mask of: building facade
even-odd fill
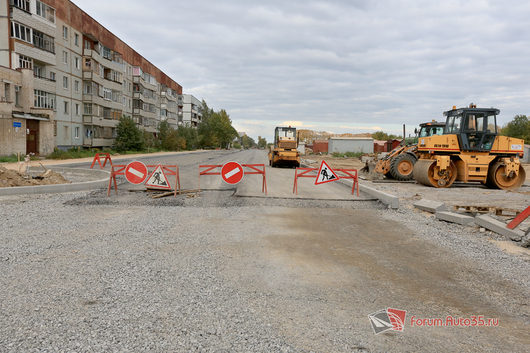
[[[202,102],[192,95],[188,94],[183,94],[182,97],[183,108],[182,121],[179,121],[182,125],[196,127],[202,120],[202,114],[201,112]]]
[[[0,66],[20,71],[31,70],[34,102],[34,109],[47,109],[52,111],[54,146],[64,149],[74,147],[108,147],[112,145],[116,136],[116,127],[121,116],[131,116],[142,129],[156,134],[159,121],[167,119],[171,126],[176,127],[183,112],[182,87],[74,4],[66,0],[9,0],[0,2]],[[46,153],[43,149],[36,153]]]

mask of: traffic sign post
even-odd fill
[[[164,172],[161,165],[157,165],[153,172],[154,173],[151,173],[149,177],[145,183],[145,187],[153,189],[171,190],[171,186],[169,181]]]
[[[181,188],[179,174],[179,169],[177,165],[147,165],[146,167],[145,176],[143,181],[138,184],[140,184],[147,179],[148,183],[155,174],[159,168],[162,173],[164,174],[164,178],[169,185],[169,183],[167,176],[175,176],[174,193],[175,198],[178,192],[180,194]],[[107,196],[110,196],[110,192],[112,188],[112,184],[114,184],[114,188],[117,195],[117,185],[116,176],[119,175],[127,176],[127,169],[130,165],[111,165],[111,175],[110,175],[107,193]],[[137,167],[133,170],[137,171],[141,168],[137,165],[133,165]],[[129,168],[129,174],[135,175],[135,172],[131,172]],[[154,176],[153,182],[154,183],[158,180]],[[153,171],[149,173],[149,168],[153,169]],[[162,179],[161,175],[158,176]],[[149,187],[149,185],[145,185]],[[139,178],[138,176],[135,177]]]
[[[318,185],[322,184],[339,180],[340,178],[327,163],[326,163],[323,159],[315,180],[315,185]]]
[[[356,169],[334,169],[335,175],[341,179],[352,179],[352,195],[354,195],[356,190],[357,197],[359,196],[359,192],[358,173]],[[321,168],[302,168],[298,167],[300,168],[296,168],[295,173],[293,187],[293,193],[298,194],[298,178],[313,178],[317,177],[322,174],[311,174],[314,172],[319,172]]]
[[[238,184],[243,178],[244,174],[242,166],[236,162],[227,162],[222,166],[221,170],[221,174],[222,180],[228,184],[233,185]]]
[[[228,183],[232,184],[232,183],[236,184],[242,180],[236,181],[240,178],[242,179],[244,175],[262,175],[262,192],[267,193],[267,188],[265,166],[264,164],[241,164],[234,162],[229,162],[223,165],[199,165],[198,183],[198,187],[200,191],[200,177],[206,175],[217,175],[221,176],[222,180]],[[237,166],[242,167],[240,170]],[[236,164],[229,164],[234,163]]]
[[[138,161],[134,161],[129,163],[125,169],[125,176],[128,182],[136,185],[141,184],[145,181],[148,175],[148,171],[147,166],[143,163]]]

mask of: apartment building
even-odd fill
[[[142,129],[156,134],[158,123],[166,118],[171,125],[176,126],[183,110],[181,86],[70,1],[50,0],[10,0],[0,2],[0,66],[20,71],[29,70],[33,71],[34,108],[52,110],[54,145],[63,149],[74,147],[107,147],[113,144],[119,118],[123,115],[131,116]]]
[[[182,125],[196,127],[202,120],[202,115],[201,110],[202,102],[192,95],[188,94],[182,94],[182,101],[183,105],[182,110],[183,114],[182,115],[182,120],[179,120],[180,124]]]

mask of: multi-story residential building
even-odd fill
[[[54,130],[54,111],[51,99],[35,94],[33,71],[29,69],[14,70],[0,66],[0,155],[39,153],[46,154],[51,153],[55,145]]]
[[[192,95],[188,94],[183,94],[182,96],[183,108],[182,121],[178,120],[182,124],[188,126],[196,127],[202,120],[202,116],[201,109],[202,103],[197,98]]]
[[[0,66],[18,70],[29,69],[33,71],[35,108],[53,109],[53,132],[56,146],[60,148],[79,147],[104,147],[113,145],[119,118],[123,115],[132,116],[140,127],[155,134],[159,121],[166,119],[173,125],[177,125],[180,108],[177,99],[182,93],[182,87],[74,4],[67,0],[9,0],[0,2]]]

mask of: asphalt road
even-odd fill
[[[315,187],[310,179],[303,180],[297,197],[292,196],[293,170],[266,167],[269,197],[262,197],[260,175],[247,176],[236,188],[226,185],[216,176],[201,177],[202,193],[153,200],[144,192],[129,192],[135,188],[122,182],[117,196],[106,197],[105,191],[56,195],[2,197],[0,213],[4,224],[0,236],[0,351],[79,351],[344,352],[422,351],[471,352],[525,351],[529,343],[529,262],[527,258],[506,254],[475,231],[437,221],[410,210],[389,211],[379,203],[351,196],[349,187],[335,183]],[[198,188],[198,164],[222,164],[230,159],[244,163],[266,163],[265,151],[252,150],[239,152],[217,151],[142,159],[149,164],[179,164],[183,189]],[[405,331],[374,334],[367,315],[388,307],[406,310]],[[499,327],[418,327],[418,318],[444,318],[449,315],[462,318],[481,316],[499,319]]]

